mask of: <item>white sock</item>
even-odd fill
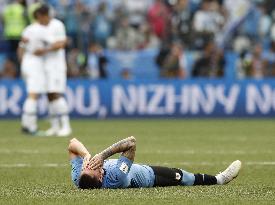
[[[61,116],[61,120],[62,128],[68,130],[70,130],[71,129],[70,124],[70,122],[68,114],[67,115],[63,115]]]
[[[224,181],[219,174],[215,176],[217,180],[217,184],[219,185],[223,185],[224,183]]]
[[[58,114],[58,110],[56,105],[56,101],[51,101],[53,102],[49,102],[49,113],[50,119],[51,129],[55,130],[59,130],[60,126],[59,118],[57,112]]]
[[[60,120],[61,126],[61,129],[71,129],[70,124],[68,112],[69,112],[67,102],[66,102],[64,97],[60,97],[52,102],[53,107],[56,117],[57,115]]]
[[[35,100],[31,98],[27,98],[25,102],[24,103],[23,108],[23,112],[21,121],[22,127],[26,128],[30,131],[33,132],[37,130],[37,100]]]

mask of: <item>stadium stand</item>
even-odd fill
[[[243,78],[247,77],[258,78],[271,77],[275,75],[275,54],[273,46],[275,39],[275,25],[274,0],[237,0],[232,7],[229,0],[143,0],[139,1],[131,0],[119,0],[115,1],[109,0],[101,1],[97,0],[61,1],[52,0],[47,2],[52,6],[55,15],[65,23],[70,42],[67,49],[69,66],[68,77],[85,77],[93,79],[104,78],[118,79],[128,77],[137,79],[177,78],[182,79],[195,77],[218,78]],[[3,35],[4,31],[3,19],[5,9],[10,1],[0,1],[1,7],[0,39],[1,71],[4,72],[5,57],[9,56],[7,41]],[[36,1],[24,1],[20,1],[27,11]],[[19,67],[17,73],[14,77],[19,77]],[[203,65],[197,73],[199,64]],[[207,61],[208,66],[204,66]]]

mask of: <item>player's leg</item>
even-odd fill
[[[162,167],[156,166],[158,167],[152,166],[150,167],[154,170],[155,177],[155,181],[154,186],[159,186],[163,187],[168,186],[172,186],[183,185],[187,186],[198,185],[213,185],[217,184],[217,180],[215,176],[213,176],[205,174],[196,174],[190,173],[184,170],[175,168]]]
[[[195,177],[194,182],[193,184],[187,184],[190,185],[215,185],[213,184],[223,185],[228,183],[238,176],[239,172],[241,168],[241,162],[238,160],[237,160],[233,162],[227,167],[227,169],[220,173],[215,176],[204,174],[194,174]],[[186,171],[181,170],[184,172]],[[183,182],[185,183],[184,180]]]
[[[217,184],[217,180],[215,176],[208,175],[204,174],[196,174],[190,173],[181,169],[164,167],[156,166],[151,166],[154,172],[155,176],[155,181],[154,186],[172,186],[183,185],[187,186],[196,185],[212,185]]]
[[[40,58],[32,56],[28,56],[23,58],[21,67],[22,71],[22,75],[26,83],[26,87],[28,95],[23,105],[23,110],[21,122],[22,126],[22,130],[26,133],[35,134],[37,130],[37,101],[39,97],[39,95],[45,92],[45,78],[43,72],[43,62]]]
[[[155,187],[174,186],[181,185],[181,181],[183,178],[183,172],[179,169],[170,168],[166,167],[156,166],[149,166],[151,167],[153,171],[155,176],[154,185]]]
[[[155,182],[154,186],[167,186],[184,185],[188,186],[195,185],[213,185],[218,184],[220,185],[225,184],[229,182],[235,178],[238,174],[240,170],[241,166],[241,162],[238,160],[236,161],[235,161],[231,164],[229,166],[226,170],[215,176],[206,174],[194,174],[181,169],[155,166],[151,166],[154,172],[155,176]]]
[[[49,111],[50,117],[51,127],[47,132],[48,135],[67,136],[71,134],[71,129],[70,125],[68,112],[69,112],[68,106],[66,101],[62,94],[56,93],[50,93],[48,94],[49,104]]]
[[[47,76],[47,80],[48,84],[47,87],[49,103],[49,113],[50,117],[51,127],[47,132],[47,135],[68,136],[72,133],[69,119],[69,110],[68,105],[63,95],[65,93],[66,85],[66,67],[64,63],[56,62],[50,59],[45,62],[45,69]]]
[[[49,114],[49,118],[51,126],[46,132],[46,135],[49,136],[57,135],[58,131],[59,131],[60,127],[59,117],[57,113],[58,113],[58,107],[59,107],[55,101],[57,98],[54,97],[53,94],[49,94],[48,92],[47,97],[48,95],[49,107],[48,106]]]
[[[35,134],[38,128],[37,123],[37,103],[38,95],[34,93],[29,93],[29,94],[23,105],[23,111],[21,121],[22,126],[22,130],[24,133],[31,134]]]

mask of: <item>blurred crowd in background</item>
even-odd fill
[[[212,78],[219,78],[225,76],[225,67],[227,63],[226,54],[232,53],[237,56],[235,64],[236,72],[236,78],[250,77],[254,78],[275,77],[275,10],[275,0],[269,0],[59,0],[50,0],[46,2],[52,6],[54,16],[64,22],[69,39],[67,49],[68,77],[109,78],[107,67],[110,62],[105,54],[106,50],[130,52],[148,49],[157,49],[157,54],[154,59],[159,71],[159,78],[180,78],[180,79],[201,77]],[[32,22],[31,12],[33,7],[39,1],[31,0],[20,0],[14,1],[0,0],[0,68],[1,78],[13,78],[20,77],[20,63],[16,57],[16,49],[23,29]],[[130,75],[127,69],[122,71],[121,77],[127,79]],[[193,64],[187,64],[187,57],[191,52],[193,59]]]

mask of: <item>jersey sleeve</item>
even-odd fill
[[[29,27],[26,27],[23,31],[21,35],[22,38],[26,38],[29,37],[30,33],[29,31]]]
[[[78,156],[78,157],[75,158],[71,160],[71,174],[72,182],[73,182],[75,186],[79,187],[79,183],[81,171],[83,162],[83,158]]]
[[[133,163],[132,161],[127,158],[123,156],[121,156],[117,161],[117,163],[115,167],[108,173],[107,180],[108,188],[126,188],[129,184],[127,176],[128,176],[130,170]]]
[[[61,41],[66,40],[66,33],[64,24],[62,22],[58,22],[56,25],[54,32],[55,40],[57,41]]]
[[[27,40],[29,41],[25,43],[25,51],[30,52],[28,53],[32,53],[35,49],[35,47],[33,41],[33,26],[31,25],[27,27],[23,30],[23,31],[21,35],[21,39]]]

